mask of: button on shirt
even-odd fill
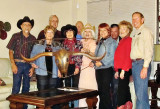
[[[131,59],[135,59],[139,58],[144,59],[144,62],[143,67],[148,67],[150,62],[151,62],[153,53],[153,40],[154,38],[152,33],[150,29],[149,31],[148,27],[147,29],[144,24],[136,31],[136,32],[132,39],[131,52],[130,57],[131,55]]]

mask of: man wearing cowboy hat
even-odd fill
[[[33,69],[32,69],[30,64],[25,62],[22,58],[21,59],[20,53],[26,57],[30,58],[30,54],[33,46],[33,42],[31,42],[37,39],[32,35],[31,36],[30,32],[34,25],[34,20],[32,19],[31,21],[30,18],[27,16],[26,16],[22,19],[21,19],[17,22],[17,26],[21,31],[17,33],[13,34],[13,35],[8,44],[7,47],[9,50],[9,55],[11,63],[12,70],[13,74],[13,81],[12,94],[16,94],[19,93],[21,84],[22,76],[23,78],[23,82],[22,93],[29,92],[30,84],[30,77],[31,77],[33,73]],[[27,109],[27,106],[26,107]]]

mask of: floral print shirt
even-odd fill
[[[71,39],[73,40],[65,39],[63,43],[63,47],[68,51],[72,51],[76,52],[81,51],[82,47],[82,45],[81,41],[75,39],[75,38]],[[75,64],[76,68],[80,68],[80,67],[82,63],[82,56],[72,56],[72,54],[69,58],[69,64]]]

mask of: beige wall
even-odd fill
[[[85,25],[87,21],[87,0],[66,0],[68,1],[56,2],[52,5],[53,7],[53,14],[56,14],[59,18],[60,22],[59,23],[58,29],[59,29],[63,26],[67,24],[71,24],[73,25],[79,20],[81,20]],[[77,8],[77,3],[79,4],[79,8]]]
[[[76,9],[77,2],[74,0],[69,0],[57,2],[48,2],[41,0],[0,0],[0,5],[1,3],[0,10],[0,14],[1,12],[0,19],[1,21],[6,22],[6,21],[10,22],[12,27],[10,31],[6,34],[8,34],[7,39],[3,40],[0,39],[0,45],[1,43],[0,50],[0,57],[3,58],[7,58],[9,57],[8,53],[8,49],[6,47],[13,33],[21,31],[17,28],[17,21],[25,16],[29,16],[30,18],[35,20],[35,25],[31,31],[31,33],[37,37],[39,32],[48,24],[48,19],[50,15],[55,14],[59,17],[59,24],[58,29],[60,30],[62,26],[63,26],[67,24],[75,24],[77,20],[82,20],[85,24],[87,20],[87,10],[86,12],[87,6],[87,0],[78,0],[79,6],[81,7],[77,8]]]
[[[128,20],[126,21],[132,22],[132,13],[137,11],[142,12],[145,18],[145,25],[151,29],[155,37],[156,35],[156,22],[157,18],[156,11],[157,7],[156,0],[150,0],[146,2],[146,0],[117,0],[112,0],[110,5],[108,0],[102,0],[98,2],[89,2],[88,5],[88,10],[87,18],[89,22],[93,24],[94,24],[97,28],[99,24],[105,22],[109,24],[110,25],[114,23],[118,23],[123,20]],[[109,6],[111,7],[111,11],[109,13]],[[131,37],[132,35],[133,37],[134,32],[133,30]],[[146,5],[143,4],[146,3]]]
[[[29,16],[30,18],[35,20],[35,25],[31,31],[32,34],[36,36],[37,36],[39,32],[48,22],[48,17],[52,12],[52,5],[50,3],[41,1],[33,0],[1,0],[0,3],[1,4],[0,9],[0,14],[1,12],[0,19],[1,21],[5,22],[7,21],[11,23],[11,31],[7,32],[8,36],[7,35],[7,39],[3,40],[0,39],[0,57],[3,58],[8,58],[8,48],[7,50],[6,46],[11,37],[13,33],[20,31],[17,27],[17,21],[25,16]]]
[[[66,25],[67,24],[72,24],[72,1],[71,0],[69,1],[65,1],[52,3],[54,4],[52,5],[53,9],[52,14],[56,14],[59,18],[59,23],[58,30],[60,30],[62,26]]]

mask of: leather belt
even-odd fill
[[[142,58],[138,58],[136,59],[132,59],[132,62],[138,61],[143,59]]]
[[[20,62],[25,63],[26,61],[19,59],[14,59],[15,62]]]

